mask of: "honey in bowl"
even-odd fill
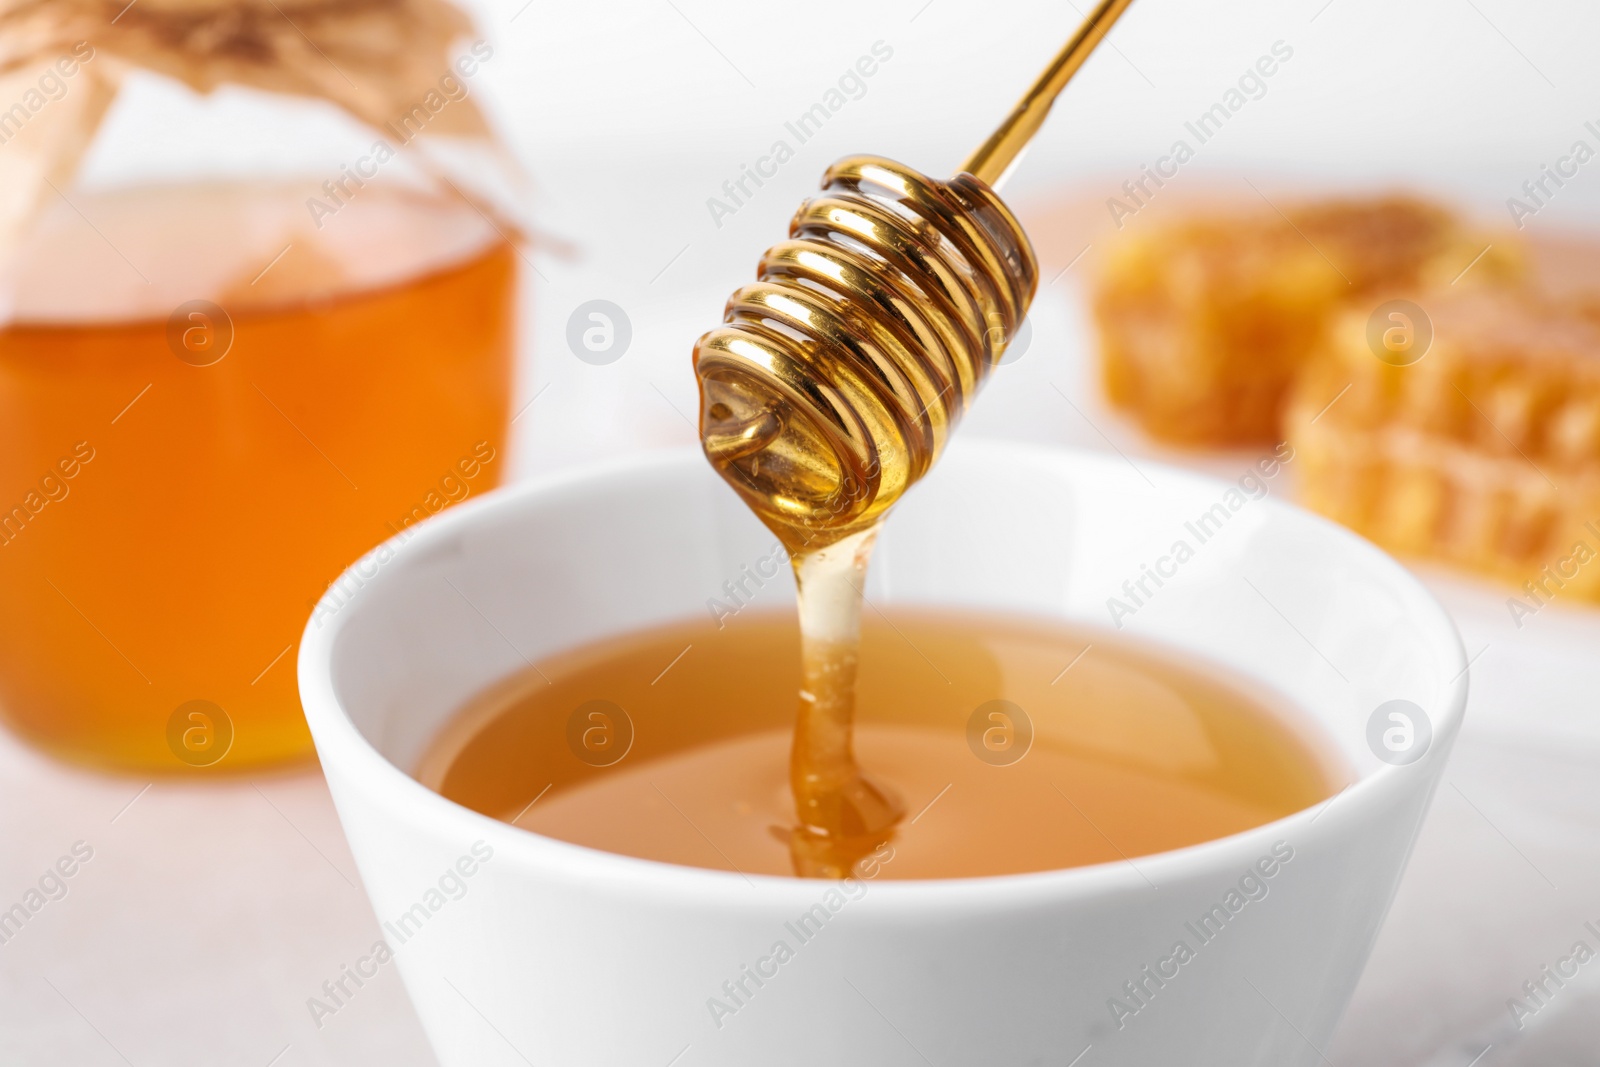
[[[447,505],[495,486],[502,478],[513,352],[515,252],[489,223],[465,204],[371,187],[317,224],[305,209],[312,188],[230,183],[77,194],[44,218],[21,255],[11,324],[0,332],[0,708],[9,723],[36,744],[71,759],[140,770],[230,769],[307,756],[311,748],[296,692],[294,648],[314,604],[340,572],[373,546]]]
[[[1330,746],[1271,694],[1177,653],[1099,630],[1028,616],[887,607],[863,621],[854,738],[858,758],[893,789],[906,817],[865,858],[875,878],[928,879],[1005,875],[1128,860],[1237,833],[1304,809],[1334,794],[1352,778]],[[418,779],[453,801],[546,836],[623,855],[752,875],[802,874],[791,848],[797,818],[788,782],[795,693],[801,678],[798,626],[792,614],[751,610],[724,622],[683,622],[607,639],[544,659],[469,702],[444,729],[421,760]]]

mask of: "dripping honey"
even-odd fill
[[[702,447],[713,466],[789,549],[797,577],[802,667],[790,776],[798,824],[792,842],[797,873],[836,878],[885,839],[906,812],[894,789],[876,779],[856,761],[852,732],[862,586],[879,526],[902,494],[932,467],[958,420],[1024,318],[1037,283],[1037,262],[1017,220],[986,184],[967,173],[941,183],[885,158],[852,156],[828,168],[820,195],[804,202],[791,223],[790,237],[764,254],[756,281],[732,295],[723,324],[696,343],[695,368],[702,390]]]
[[[1349,774],[1267,694],[1249,691],[1208,666],[1100,631],[1032,617],[887,608],[862,622],[855,741],[861,761],[891,784],[908,813],[891,835],[881,876],[900,880],[1001,875],[1119,861],[1226,836],[1301,810],[1335,793]],[[799,634],[792,614],[751,611],[717,625],[683,622],[609,639],[550,658],[485,693],[458,714],[430,747],[418,771],[423,783],[473,809],[551,837],[611,852],[691,866],[773,875],[797,874],[788,768],[795,692],[800,683]]]

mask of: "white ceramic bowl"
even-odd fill
[[[549,1067],[1012,1065],[1316,1065],[1377,935],[1464,712],[1467,664],[1451,621],[1418,582],[1381,551],[1337,526],[1246,489],[1148,465],[1072,452],[959,442],[893,515],[874,561],[868,594],[880,601],[1007,609],[1111,626],[1108,601],[1185,539],[1196,550],[1121,621],[1128,632],[1186,650],[1278,691],[1314,719],[1357,771],[1357,783],[1328,803],[1246,833],[1125,863],[1000,878],[871,883],[802,944],[785,927],[824,900],[827,884],[680,867],[595,851],[516,829],[443,800],[408,776],[431,737],[468,696],[537,659],[606,635],[699,614],[743,566],[769,554],[772,538],[694,452],[669,453],[562,475],[469,502],[370,554],[334,586],[306,630],[298,665],[304,704],[334,799],[387,942],[358,970],[397,966],[445,1067],[527,1064]],[[1374,709],[1395,698],[1415,702],[1432,724],[1428,751],[1407,766],[1380,761],[1367,740]],[[1220,503],[1226,515],[1203,545],[1186,526]],[[793,596],[791,580],[769,581],[759,597],[776,606]],[[734,1015],[712,1011],[711,998],[733,1004],[724,982],[743,982]],[[765,963],[777,941],[792,941],[793,959]],[[771,972],[757,986],[742,968]]]

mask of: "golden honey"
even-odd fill
[[[18,319],[0,333],[0,713],[31,742],[70,759],[143,772],[247,768],[311,754],[295,684],[295,649],[314,602],[341,570],[402,526],[501,481],[514,341],[515,252],[470,209],[373,189],[319,230],[305,214],[303,191],[267,185],[134,190],[77,200],[94,227],[61,215],[29,252],[31,276],[20,281]],[[223,312],[178,310],[199,293]]]
[[[979,877],[1119,862],[1244,831],[1324,800],[1350,780],[1327,743],[1285,714],[1271,694],[1253,691],[1203,665],[1106,633],[1051,620],[991,613],[888,609],[862,624],[853,740],[861,760],[890,783],[906,816],[870,861],[878,876],[893,879]],[[814,854],[793,851],[797,819],[788,780],[794,691],[801,681],[796,620],[787,613],[750,611],[726,621],[671,624],[611,638],[545,659],[469,702],[434,741],[417,771],[422,783],[475,810],[556,839],[651,860],[752,874],[816,874]]]

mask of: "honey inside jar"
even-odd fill
[[[317,221],[306,211],[307,187],[264,183],[151,187],[61,199],[39,222],[18,260],[10,325],[0,331],[0,711],[14,728],[45,749],[78,761],[142,770],[233,769],[308,756],[311,742],[298,707],[294,649],[313,605],[338,574],[375,544],[448,504],[497,485],[503,472],[514,340],[515,251],[490,223],[464,204],[374,187]]]

